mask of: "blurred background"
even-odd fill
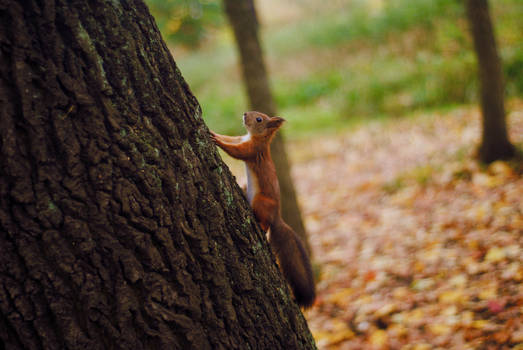
[[[303,0],[259,0],[255,3],[260,25],[260,35],[268,69],[270,83],[279,113],[293,124],[285,131],[290,138],[347,127],[352,123],[371,118],[395,117],[411,113],[416,110],[447,107],[476,101],[477,81],[474,53],[462,0],[341,0],[325,1]],[[147,0],[149,5],[184,77],[202,105],[204,116],[210,128],[223,133],[237,134],[243,132],[237,118],[248,106],[243,87],[233,34],[223,10],[221,0]],[[507,97],[521,96],[523,89],[523,3],[519,0],[495,0],[490,3],[496,30],[498,47],[507,79],[506,89]]]
[[[502,64],[487,59],[479,66],[468,20],[485,16],[470,15],[485,0],[285,0],[222,0],[146,0],[183,75],[201,105],[207,126],[218,133],[236,135],[245,133],[239,118],[250,107],[288,119],[283,129],[291,170],[280,138],[273,140],[273,153],[280,182],[284,218],[305,241],[313,259],[318,295],[315,305],[304,313],[319,349],[390,349],[413,350],[444,349],[523,349],[523,99],[523,0],[491,0],[488,7]],[[484,79],[484,105],[501,107],[487,117],[479,108],[481,97],[478,67],[493,74]],[[244,182],[243,164],[222,154],[240,183]],[[479,35],[475,41],[490,46],[489,35]],[[497,127],[481,127],[488,118]]]

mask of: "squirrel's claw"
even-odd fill
[[[209,130],[211,140],[216,144],[218,144],[219,140],[218,139],[218,135],[211,130]]]

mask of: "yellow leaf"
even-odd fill
[[[450,277],[449,283],[454,286],[460,288],[462,288],[466,286],[467,282],[467,276],[464,274],[459,274],[455,276],[451,278]]]
[[[490,248],[485,257],[485,261],[492,262],[498,262],[505,259],[506,258],[506,254],[504,250],[504,249],[497,247],[494,247]]]
[[[519,216],[514,216],[511,221],[510,225],[516,228],[519,227],[523,227],[523,215],[517,215]]]
[[[492,330],[498,327],[497,326],[497,325],[491,323],[487,320],[475,320],[471,323],[471,327],[474,328],[484,330]]]
[[[488,171],[498,176],[501,176],[507,178],[511,177],[514,175],[514,171],[506,162],[502,161],[496,161],[492,163],[488,166]]]
[[[430,331],[435,335],[445,335],[449,334],[452,330],[452,327],[449,326],[444,324],[430,324],[429,327]]]
[[[471,311],[464,311],[461,315],[461,323],[465,326],[470,326],[472,323],[474,319],[474,313]]]
[[[413,280],[412,287],[413,289],[421,291],[422,290],[426,290],[434,286],[435,282],[430,278],[425,278],[423,279]]]
[[[424,263],[420,261],[417,261],[415,262],[413,267],[415,272],[423,272],[424,268],[425,270],[425,265]]]
[[[439,302],[442,303],[452,304],[455,303],[462,302],[466,300],[466,297],[461,290],[454,290],[450,291],[446,291],[440,294],[439,298]]]
[[[386,304],[377,310],[376,311],[374,314],[376,317],[382,317],[387,315],[397,310],[397,305],[394,303],[390,303]]]
[[[332,294],[328,297],[329,302],[334,303],[342,307],[348,305],[350,300],[350,298],[349,298],[353,293],[353,289],[351,288],[343,288],[338,291]]]
[[[483,300],[488,300],[496,298],[498,295],[496,286],[490,286],[490,287],[483,289],[478,295],[479,298]]]
[[[369,343],[374,346],[379,348],[380,347],[384,347],[388,339],[387,333],[384,330],[378,329],[371,334],[369,338]]]
[[[500,185],[504,183],[503,179],[495,176],[491,176],[483,173],[478,173],[473,176],[473,183],[478,186],[483,187],[495,187]]]
[[[319,331],[311,330],[312,335],[314,339],[317,344],[324,344],[328,343],[328,341],[327,339],[330,334],[328,332],[324,331]]]
[[[428,350],[432,349],[432,346],[428,344],[424,343],[419,343],[421,344],[415,344],[412,348],[412,350]]]
[[[408,294],[408,289],[405,287],[398,287],[393,290],[393,297],[397,299],[405,299]]]
[[[421,319],[425,317],[425,314],[423,310],[418,308],[416,308],[409,313],[406,318],[408,323],[411,322],[417,322],[421,320]]]
[[[352,339],[355,335],[348,327],[344,330],[335,332],[336,333],[332,333],[327,337],[329,345],[331,345],[347,340]]]
[[[455,304],[444,309],[441,313],[442,315],[447,316],[451,316],[456,315],[458,310]]]
[[[505,267],[504,270],[501,275],[503,279],[507,280],[511,279],[517,281],[522,281],[523,279],[523,268],[518,262],[514,262]]]
[[[329,330],[313,330],[312,333],[314,338],[319,346],[322,347],[339,343],[345,340],[349,340],[355,336],[354,332],[350,329],[346,323],[340,320],[334,319],[330,325]]]
[[[353,338],[355,334],[353,332],[348,326],[347,323],[339,320],[333,321],[332,330],[333,328],[333,330],[328,337],[329,343],[330,344],[338,343],[339,342]]]
[[[401,324],[392,324],[388,329],[388,333],[394,336],[399,337],[403,336],[407,334],[408,334],[408,329],[404,326]]]

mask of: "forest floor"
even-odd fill
[[[479,142],[479,113],[476,108],[464,107],[447,111],[362,125],[342,134],[292,142],[288,146],[293,162],[293,173],[318,273],[317,302],[305,314],[319,349],[523,349],[523,167],[521,162],[497,162],[483,167],[473,159],[474,148]],[[511,140],[521,146],[523,139],[523,101],[513,101],[508,105]]]

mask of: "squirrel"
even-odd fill
[[[263,231],[267,233],[269,242],[276,255],[281,269],[292,290],[297,303],[303,307],[308,307],[313,304],[315,297],[315,289],[310,261],[302,241],[290,226],[285,223],[281,216],[280,195],[280,190],[275,168],[270,151],[270,144],[276,132],[286,119],[279,117],[270,117],[260,112],[250,111],[243,114],[243,123],[247,131],[245,136],[229,136],[217,134],[210,130],[212,140],[229,155],[246,163],[247,185],[246,196]]]

